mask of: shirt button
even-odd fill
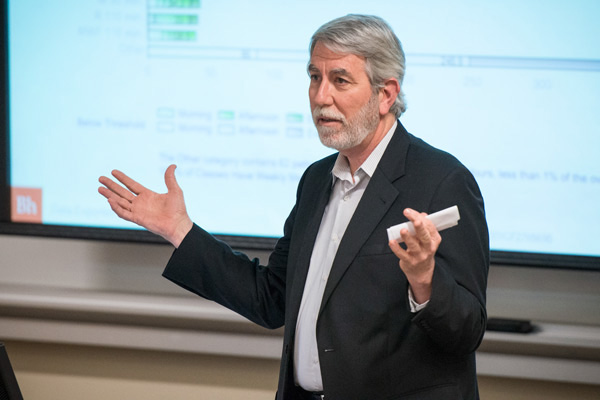
[[[347,195],[346,194],[343,198],[344,201],[348,201],[349,200],[349,196]]]

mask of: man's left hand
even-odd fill
[[[401,247],[399,243],[394,240],[389,241],[390,248],[399,259],[399,263],[400,267],[408,279],[415,301],[421,304],[429,300],[431,293],[431,286],[435,264],[434,256],[441,242],[441,237],[439,233],[432,222],[426,218],[427,214],[418,212],[408,208],[404,210],[404,215],[413,223],[415,230],[415,234],[411,234],[407,229],[403,229],[400,233],[405,244],[406,248]]]

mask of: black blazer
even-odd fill
[[[489,260],[489,242],[482,198],[475,180],[468,170],[452,156],[434,148],[410,134],[399,124],[348,226],[335,258],[326,287],[317,324],[317,339],[325,396],[327,400],[430,399],[478,399],[474,353],[484,334],[486,321],[485,298]],[[335,154],[311,165],[304,174],[298,188],[296,204],[285,223],[283,235],[265,266],[231,249],[195,225],[169,261],[163,276],[201,296],[215,301],[268,328],[275,328],[285,325],[283,350],[277,399],[301,399],[293,380],[293,354],[296,323],[312,250],[331,188]],[[411,313],[408,302],[408,283],[387,243],[387,227],[406,221],[402,211],[407,207],[431,213],[457,204],[461,217],[458,226],[442,232],[442,242],[436,255],[431,299],[426,308],[415,314]]]

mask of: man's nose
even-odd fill
[[[317,105],[324,106],[333,105],[333,97],[332,86],[328,80],[323,79],[320,83],[316,90],[314,95],[313,100]]]

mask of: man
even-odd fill
[[[139,224],[167,239],[176,247],[163,275],[186,289],[217,302],[268,328],[285,326],[283,350],[277,399],[375,400],[380,399],[478,399],[474,353],[484,334],[486,318],[485,295],[489,257],[489,244],[482,197],[473,176],[452,156],[434,148],[408,133],[397,119],[405,109],[401,87],[404,71],[404,55],[398,40],[385,21],[373,16],[349,15],[324,24],[312,37],[308,69],[310,108],[322,143],[340,152],[313,164],[305,172],[298,186],[296,204],[285,223],[284,232],[265,267],[217,240],[190,221],[171,165],[165,173],[168,194],[155,194],[117,170],[112,173],[128,190],[104,176],[100,190],[118,216]],[[431,213],[457,204],[461,215],[459,225],[443,232],[443,239],[424,212]],[[386,228],[408,220],[414,222],[415,234],[402,230],[403,245],[387,240]]]

